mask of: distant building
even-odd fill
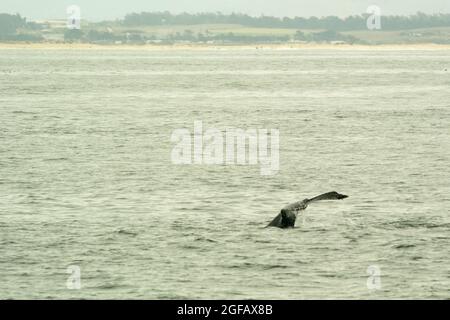
[[[155,39],[153,40],[146,40],[146,44],[158,44],[163,42],[164,41],[159,39]]]
[[[68,21],[59,19],[57,20],[38,20],[32,21],[35,23],[41,26],[44,30],[47,29],[51,29],[66,28],[67,26],[67,22]]]
[[[343,45],[348,43],[345,41],[330,41],[331,44],[336,45]]]

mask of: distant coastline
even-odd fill
[[[196,43],[188,44],[146,44],[142,45],[128,44],[102,44],[80,43],[48,43],[44,42],[36,43],[12,42],[0,42],[0,50],[15,49],[37,49],[60,50],[69,50],[73,49],[80,50],[96,50],[100,49],[109,50],[237,50],[241,49],[252,50],[299,50],[303,49],[318,50],[450,50],[450,44],[435,44],[431,43],[415,44],[383,44],[379,45],[345,44],[315,44],[311,43],[299,44],[215,44],[200,44]]]
[[[347,48],[355,48],[373,46],[427,47],[432,45],[442,47],[450,45],[450,14],[430,14],[418,13],[407,16],[386,16],[362,14],[341,18],[330,16],[326,17],[292,18],[286,17],[282,18],[264,16],[254,17],[243,14],[234,14],[228,15],[217,13],[179,14],[175,15],[168,12],[144,12],[128,14],[120,20],[94,22],[81,19],[80,15],[65,19],[30,21],[18,14],[15,15],[0,13],[0,42],[9,45],[34,43],[38,45],[64,47],[101,47],[190,48],[237,48],[241,47],[252,48]]]

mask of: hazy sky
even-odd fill
[[[353,14],[359,14],[365,12],[367,7],[372,4],[377,5],[382,9],[382,14],[410,14],[419,11],[430,13],[450,13],[450,0],[0,0],[0,12],[18,13],[30,19],[61,18],[66,18],[66,7],[73,4],[81,7],[83,19],[93,20],[112,19],[123,17],[126,13],[146,11],[163,11],[167,10],[175,13],[184,12],[211,12],[220,11],[224,13],[239,12],[255,15],[261,14],[279,16],[325,16],[330,15],[345,16]]]

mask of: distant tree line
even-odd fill
[[[13,15],[8,14],[4,13],[0,13],[0,40],[21,41],[34,41],[41,40],[42,38],[33,34],[27,33],[25,32],[17,33],[18,29],[32,30],[36,30],[38,28],[37,24],[27,22],[25,18],[21,17],[19,14]]]
[[[365,42],[345,33],[345,31],[366,30],[368,15],[353,16],[342,18],[331,16],[319,18],[315,17],[305,18],[298,17],[292,18],[281,18],[265,16],[255,17],[244,14],[201,13],[197,14],[172,14],[168,12],[143,12],[128,14],[124,19],[111,23],[115,25],[122,25],[118,32],[114,32],[109,28],[111,22],[104,22],[92,24],[88,30],[67,29],[63,31],[65,41],[106,43],[123,42],[129,43],[162,42],[175,42],[179,41],[194,42],[219,42],[242,43],[281,42],[293,40],[309,42],[323,42],[342,41],[348,43],[365,43]],[[259,35],[235,32],[213,33],[207,31],[196,33],[190,30],[186,30],[161,36],[144,31],[138,27],[147,26],[197,25],[201,24],[237,24],[245,27],[288,28],[298,31],[292,35],[269,34]],[[50,30],[48,25],[33,22],[29,22],[18,14],[14,15],[0,13],[0,41],[43,41],[45,35],[51,32],[61,33],[61,29]],[[409,16],[383,16],[381,22],[382,30],[403,30],[436,27],[450,27],[450,14],[439,14],[429,15],[421,13]],[[418,37],[427,36],[429,41],[437,43],[449,43],[450,39],[444,34],[434,37],[428,32],[421,33],[402,33],[406,37]]]
[[[1,13],[0,16],[0,36],[4,37],[6,36],[10,36],[15,34],[17,29],[26,25],[26,19],[17,14],[18,15],[13,15]]]
[[[239,14],[205,13],[191,14],[187,13],[175,14],[167,12],[151,12],[133,13],[126,15],[122,22],[124,25],[131,26],[185,25],[204,24],[237,24],[249,27],[282,28],[305,29],[322,29],[340,31],[360,30],[367,28],[366,22],[369,15],[367,14],[349,16],[345,18],[341,18],[334,16],[320,17],[322,18],[312,17],[307,18],[299,17],[290,18],[288,17],[281,18],[268,16],[253,17],[245,14]],[[450,14],[436,14],[430,15],[419,12],[417,14],[408,16],[382,16],[382,28],[386,30],[398,30],[422,28],[437,27],[450,27]]]

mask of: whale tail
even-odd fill
[[[307,208],[308,204],[314,202],[322,200],[338,200],[347,198],[349,196],[342,194],[340,194],[334,191],[332,191],[320,195],[310,199],[307,199],[290,204],[284,207],[281,211],[266,227],[274,227],[285,228],[294,227],[298,212]]]
[[[349,196],[342,194],[340,194],[334,191],[330,192],[328,192],[315,197],[307,200],[307,203],[311,203],[316,201],[325,200],[339,200],[347,198]]]

